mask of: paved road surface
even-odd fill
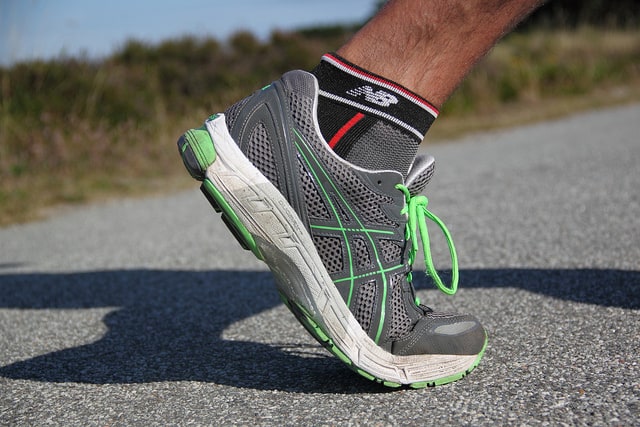
[[[431,209],[447,221],[459,249],[462,288],[454,298],[438,294],[422,277],[417,283],[422,300],[439,309],[472,312],[482,319],[490,332],[490,345],[479,368],[463,380],[433,389],[391,391],[358,377],[317,345],[281,305],[266,267],[239,247],[196,190],[152,199],[118,201],[66,211],[42,222],[0,229],[0,425],[275,425],[536,425],[545,424],[640,425],[640,104],[584,114],[570,118],[428,147],[439,162],[435,180],[428,190]]]

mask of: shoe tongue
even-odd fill
[[[435,158],[430,155],[418,155],[415,159],[408,173],[405,184],[409,191],[411,196],[419,195],[424,189],[431,179],[435,171]]]

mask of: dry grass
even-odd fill
[[[530,124],[547,120],[554,120],[581,112],[595,109],[640,102],[640,79],[624,85],[596,88],[584,94],[568,96],[546,97],[542,99],[521,101],[495,106],[488,110],[458,115],[443,115],[432,127],[427,137],[427,143],[437,143],[452,140],[468,134]]]
[[[67,63],[49,64],[24,64],[20,70],[3,70],[0,89],[0,226],[37,219],[54,207],[119,197],[164,192],[194,186],[183,169],[174,141],[185,129],[199,125],[208,115],[266,82],[283,69],[312,64],[321,52],[333,49],[343,36],[339,34],[327,44],[318,39],[308,40],[295,36],[278,35],[265,47],[246,34],[234,41],[236,51],[228,53],[211,41],[193,46],[194,54],[190,57],[183,44],[166,44],[161,54],[152,48],[135,46],[102,64]],[[576,31],[533,32],[512,35],[496,47],[452,97],[428,137],[430,141],[456,137],[466,133],[544,120],[588,109],[640,100],[640,30],[610,31],[583,29]],[[249,49],[258,58],[273,58],[269,69],[256,74],[257,65],[237,54]],[[203,75],[186,77],[188,61],[202,62]],[[209,84],[209,74],[218,76],[225,84]],[[228,62],[235,67],[230,72],[220,68]],[[206,57],[208,51],[215,51],[216,61]],[[16,76],[26,74],[35,77],[19,80]],[[192,94],[210,90],[197,99]],[[60,74],[54,85],[46,84]]]

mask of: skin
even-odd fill
[[[500,39],[540,4],[541,0],[391,0],[350,40],[337,51],[339,55],[367,70],[403,85],[431,102],[435,107],[440,108],[474,66]]]

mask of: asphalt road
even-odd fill
[[[439,294],[417,273],[420,299],[437,309],[470,312],[482,319],[491,335],[483,363],[468,377],[448,385],[420,390],[389,390],[357,376],[316,344],[280,303],[267,268],[238,246],[193,184],[195,190],[163,197],[117,201],[60,212],[45,221],[0,229],[0,425],[75,425],[79,426],[170,425],[640,425],[640,104],[583,114],[569,118],[496,133],[483,134],[450,143],[425,147],[437,158],[437,174],[427,190],[431,209],[449,224],[461,258],[461,288],[454,298]],[[445,267],[443,249],[436,257]]]

